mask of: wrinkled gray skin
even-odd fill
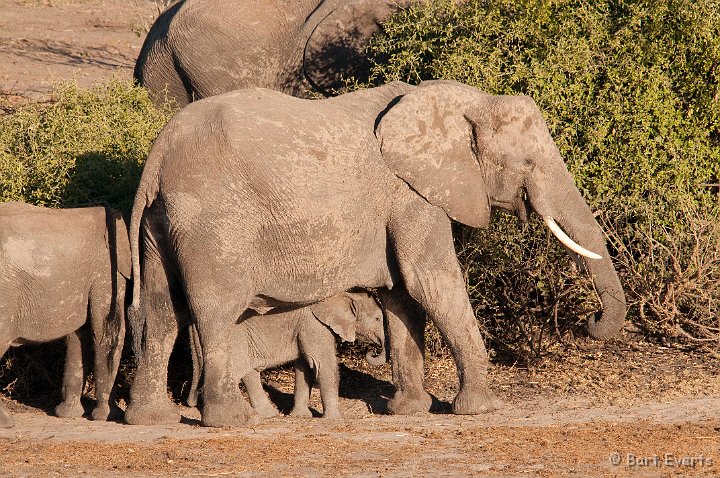
[[[379,24],[391,14],[414,2],[410,0],[296,0],[291,2],[280,0],[183,0],[168,8],[155,22],[148,33],[135,67],[135,78],[150,91],[152,98],[159,103],[167,96],[183,106],[191,101],[242,88],[255,86],[278,90],[294,96],[307,97],[313,93],[328,96],[333,90],[343,88],[343,78],[366,78],[369,66],[363,51],[370,37],[380,29]]]
[[[501,207],[524,218],[529,210],[553,217],[575,242],[603,256],[603,260],[583,261],[594,282],[604,309],[602,319],[587,324],[591,337],[608,338],[620,331],[626,311],[624,294],[605,246],[603,232],[578,191],[535,103],[528,97],[493,96],[454,81],[430,81],[415,87],[399,82],[323,100],[305,100],[258,88],[237,91],[192,103],[178,113],[162,130],[149,155],[134,204],[130,232],[136,288],[129,313],[135,336],[144,336],[126,418],[129,423],[161,423],[179,420],[166,395],[167,363],[179,325],[175,315],[185,313],[185,299],[198,329],[205,362],[203,424],[213,426],[244,424],[253,420],[252,409],[240,398],[236,381],[226,372],[232,354],[225,338],[229,327],[246,309],[318,302],[350,288],[386,288],[381,298],[385,310],[396,393],[388,405],[391,412],[403,414],[429,410],[431,399],[423,388],[423,333],[425,312],[449,344],[459,372],[460,390],[453,403],[454,413],[475,415],[498,407],[486,381],[486,353],[453,246],[450,218],[474,227],[488,227],[492,207]]]
[[[84,368],[93,371],[96,387],[97,404],[91,415],[93,419],[102,420],[119,411],[111,396],[124,340],[125,326],[124,314],[126,283],[130,276],[130,252],[126,226],[121,214],[109,208],[48,209],[15,202],[0,204],[0,357],[12,346],[49,341],[65,337],[67,349],[62,391],[63,402],[55,408],[58,417],[80,417],[85,413],[80,401],[85,380]],[[7,410],[0,404],[0,427],[11,427],[13,423]],[[84,357],[92,357],[90,350],[95,351],[93,365],[84,362]]]
[[[341,416],[338,406],[339,378],[336,356],[336,345],[335,334],[345,341],[352,342],[356,340],[384,347],[385,336],[382,311],[374,298],[365,292],[360,293],[346,292],[309,306],[286,312],[250,317],[231,329],[230,337],[231,362],[239,366],[231,366],[237,382],[242,379],[254,410],[263,418],[275,416],[277,411],[263,390],[260,371],[294,362],[295,378],[294,406],[289,415],[296,416],[312,416],[308,406],[311,388],[316,379],[319,385],[325,418],[337,418]],[[196,361],[193,373],[193,381],[187,403],[194,407],[197,403],[197,390],[202,362]],[[369,351],[367,358],[375,365],[384,363],[384,351],[374,358]],[[191,326],[192,342],[196,342],[195,328]]]

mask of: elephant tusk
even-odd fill
[[[572,240],[560,227],[551,216],[543,216],[544,222],[556,238],[567,247],[574,252],[582,256],[592,259],[600,260],[603,257],[582,247]]]

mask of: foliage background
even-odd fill
[[[160,109],[153,105],[144,89],[133,86],[131,82],[113,81],[90,89],[82,89],[72,82],[57,85],[51,103],[30,104],[0,116],[0,202],[16,200],[49,207],[75,207],[101,204],[113,207],[128,215],[130,211],[145,159],[153,141],[172,113],[170,106]]]
[[[717,346],[719,326],[718,181],[720,174],[719,128],[720,5],[717,1],[659,0],[580,1],[574,0],[466,0],[459,5],[449,0],[437,0],[399,13],[384,24],[384,34],[374,39],[368,51],[374,65],[369,84],[398,80],[414,83],[433,78],[454,79],[495,94],[526,94],[536,100],[579,188],[605,229],[628,297],[632,329],[668,343],[689,342]],[[525,226],[499,214],[489,232],[458,228],[456,239],[477,316],[496,350],[513,360],[534,361],[559,341],[580,332],[581,325],[596,305],[590,281],[580,276],[537,221]]]
[[[158,109],[153,105],[144,89],[136,87],[129,81],[113,81],[90,89],[82,89],[73,83],[58,84],[49,103],[28,103],[20,107],[12,107],[0,99],[0,202],[19,201],[50,207],[74,207],[96,205],[107,205],[122,211],[128,218],[145,159],[154,139],[173,111],[170,105]],[[52,344],[26,345],[18,349],[12,348],[0,358],[0,389],[15,397],[23,397],[25,402],[43,406],[58,404],[64,359],[64,347],[60,341]],[[121,396],[127,387],[129,364],[124,363],[119,374]]]
[[[608,241],[631,305],[628,330],[674,346],[688,342],[715,348],[720,341],[720,251],[719,191],[720,165],[719,129],[720,3],[708,0],[597,0],[467,0],[458,5],[448,0],[436,0],[396,14],[384,26],[384,33],[372,41],[368,53],[374,68],[367,86],[398,79],[413,83],[432,78],[456,79],[495,94],[527,94],[536,100],[577,184],[608,234]],[[172,106],[155,109],[144,90],[126,82],[114,81],[86,91],[72,84],[59,85],[52,102],[13,108],[0,106],[0,201],[19,200],[56,208],[106,203],[128,214],[145,157],[154,138],[173,112]],[[530,364],[583,334],[583,323],[599,307],[590,280],[581,274],[537,220],[524,224],[498,212],[489,230],[473,230],[455,225],[456,244],[477,318],[497,359]],[[438,334],[430,327],[427,337],[432,352],[446,353]]]

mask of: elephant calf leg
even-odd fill
[[[270,418],[276,416],[278,412],[274,405],[269,400],[263,388],[260,373],[254,370],[244,376],[242,380],[251,402],[253,408],[261,418]]]
[[[75,418],[83,416],[84,410],[81,404],[81,397],[84,386],[85,377],[83,364],[81,331],[76,331],[66,336],[66,355],[62,389],[62,396],[63,400],[55,409],[56,416],[63,418]]]
[[[290,414],[291,416],[302,417],[313,417],[309,407],[309,400],[313,383],[315,378],[314,374],[303,359],[298,359],[294,365],[295,378],[294,395],[294,404]]]

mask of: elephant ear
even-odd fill
[[[315,89],[328,96],[335,90],[343,89],[343,79],[353,77],[363,80],[367,79],[370,69],[370,64],[364,52],[370,38],[381,29],[380,24],[407,2],[397,2],[385,0],[357,0],[340,6],[327,13],[320,10],[315,14],[324,15],[312,31],[306,43],[303,54],[303,68],[307,79]]]
[[[487,186],[478,161],[474,126],[464,112],[477,97],[485,94],[475,88],[453,82],[443,81],[426,82],[405,95],[382,116],[376,129],[376,135],[380,142],[383,159],[394,174],[401,178],[430,203],[443,209],[452,219],[473,227],[486,227],[490,219],[490,206]]]
[[[106,243],[109,249],[111,254],[114,254],[115,261],[115,267],[120,274],[127,279],[131,279],[131,260],[130,247],[127,227],[121,213],[113,210],[108,210],[107,231]]]
[[[355,342],[356,321],[354,305],[352,299],[344,294],[339,294],[321,302],[311,305],[310,307],[315,318],[327,326],[344,341],[351,342]]]

